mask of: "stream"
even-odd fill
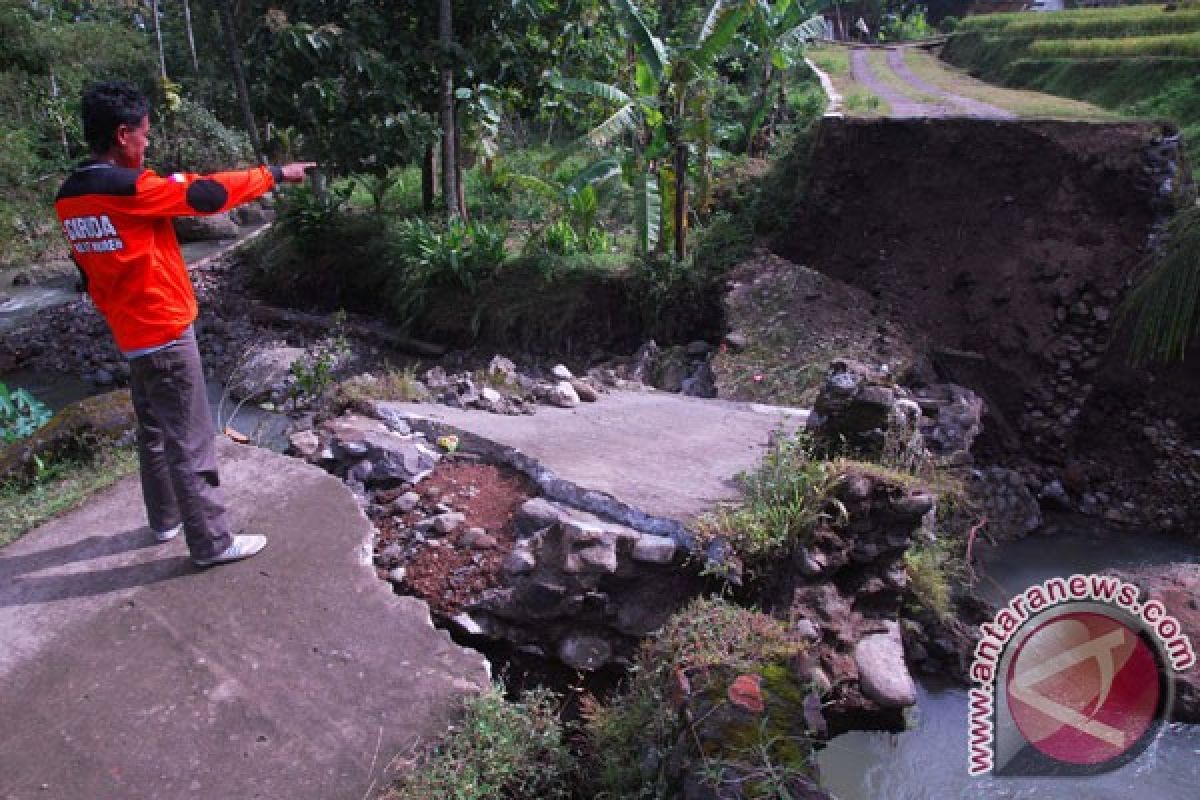
[[[971,778],[967,773],[967,689],[923,678],[918,680],[918,702],[909,730],[903,733],[853,732],[836,737],[817,755],[823,785],[840,800],[938,800],[969,797],[1002,800],[1127,800],[1131,798],[1170,800],[1196,797],[1200,783],[1200,725],[1169,724],[1146,752],[1120,769],[1106,774],[1083,778]],[[1003,603],[1020,590],[1054,576],[1178,562],[1200,562],[1200,542],[1188,542],[1178,535],[1100,530],[1089,519],[1065,517],[1051,522],[1059,529],[1052,535],[1035,535],[997,547],[984,545],[979,550],[985,578],[980,591],[992,602]]]

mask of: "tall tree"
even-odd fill
[[[167,74],[162,34],[161,23],[158,0],[152,0],[152,12],[159,59],[160,71],[160,78],[164,83],[167,79]]]
[[[255,120],[246,83],[243,65],[242,52],[235,23],[232,0],[218,0],[218,7],[222,31],[225,39],[227,55],[230,61],[244,124],[257,158],[261,161],[266,161],[265,153]]]
[[[185,28],[187,38],[194,72],[199,73],[199,66],[192,23],[192,19],[189,0],[183,0],[183,4]]]
[[[452,0],[439,0],[438,29],[442,60],[439,77],[439,113],[442,135],[442,180],[444,201],[448,217],[464,217],[459,201],[456,139],[454,76],[452,60],[453,31]]]

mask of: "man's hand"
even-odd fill
[[[280,167],[284,182],[295,183],[300,183],[304,181],[308,170],[317,167],[316,162],[293,162]]]

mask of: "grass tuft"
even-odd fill
[[[555,696],[543,690],[527,693],[516,703],[507,702],[502,686],[494,686],[489,690],[467,701],[460,721],[384,794],[382,800],[512,800],[569,798],[572,760],[565,744]]]
[[[0,486],[0,546],[6,545],[47,521],[78,506],[95,492],[137,471],[137,454],[132,448],[104,448],[89,460],[71,459],[44,465],[32,482],[11,482]]]

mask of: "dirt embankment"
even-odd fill
[[[776,253],[862,291],[875,305],[861,309],[865,318],[885,308],[899,314],[927,340],[928,368],[917,380],[949,380],[969,386],[984,396],[990,410],[981,454],[987,462],[1042,464],[1046,481],[1074,463],[1077,486],[1130,480],[1137,471],[1153,470],[1157,454],[1144,443],[1146,425],[1171,418],[1184,439],[1200,440],[1200,410],[1186,398],[1200,396],[1200,376],[1181,368],[1151,372],[1130,370],[1124,363],[1124,334],[1116,325],[1120,299],[1147,268],[1148,243],[1174,201],[1164,188],[1173,169],[1187,175],[1174,160],[1178,150],[1153,123],[1102,124],[1052,121],[826,119],[818,137],[807,195],[794,210],[795,223],[773,245]]]

